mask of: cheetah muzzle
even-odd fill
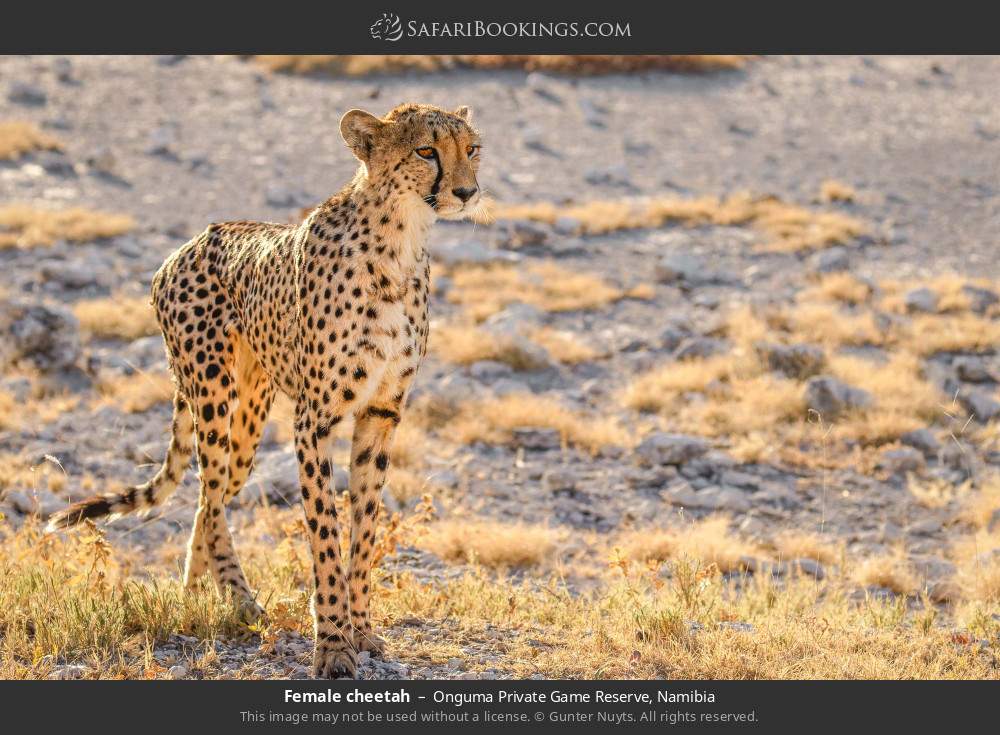
[[[405,104],[380,118],[358,109],[347,112],[339,123],[343,138],[361,165],[350,184],[309,213],[298,226],[248,221],[214,224],[171,255],[153,278],[152,297],[176,385],[171,441],[162,467],[150,481],[122,492],[96,496],[69,506],[51,518],[49,529],[66,529],[88,519],[145,511],[163,503],[176,489],[194,452],[199,465],[200,495],[187,554],[184,582],[189,589],[209,570],[219,589],[232,596],[246,620],[263,615],[237,559],[226,517],[226,505],[247,482],[275,393],[280,390],[295,402],[294,430],[302,498],[314,564],[314,675],[324,677],[355,676],[359,650],[378,656],[384,646],[369,622],[370,575],[377,517],[395,429],[401,420],[412,381],[427,349],[429,258],[425,247],[430,227],[437,218],[462,218],[473,214],[482,203],[476,176],[480,158],[480,140],[465,106],[451,112],[427,105]],[[331,468],[333,431],[345,418],[354,418],[349,482],[350,514],[349,554],[343,559]]]

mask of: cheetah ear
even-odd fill
[[[353,109],[344,114],[340,122],[340,129],[345,142],[359,160],[363,162],[367,162],[372,150],[375,135],[386,123],[370,113],[359,109]]]
[[[472,112],[471,108],[465,105],[463,105],[458,107],[454,110],[454,114],[459,117],[466,121],[467,123],[471,123],[472,117]]]

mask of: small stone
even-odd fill
[[[571,493],[577,488],[578,475],[573,471],[567,468],[553,468],[546,471],[542,477],[542,485],[548,492],[555,493]]]
[[[510,365],[496,361],[490,360],[479,360],[468,367],[469,375],[474,379],[485,384],[491,384],[502,378],[510,377],[513,371]]]
[[[743,513],[749,510],[751,506],[750,500],[744,492],[735,488],[727,487],[709,486],[697,493],[697,506],[714,510],[720,510]]]
[[[805,379],[816,375],[821,372],[826,363],[825,352],[820,348],[809,344],[789,345],[769,344],[763,343],[756,346],[757,351],[766,361],[770,369],[778,371],[789,377],[796,379]]]
[[[829,273],[849,270],[850,264],[848,254],[845,248],[839,246],[824,250],[815,255],[812,260],[812,265],[813,269],[820,273]]]
[[[554,230],[558,233],[564,235],[574,235],[579,233],[582,228],[582,224],[579,219],[569,216],[558,216],[553,224]]]
[[[979,287],[969,285],[965,285],[962,289],[963,293],[970,299],[970,308],[975,312],[980,314],[985,312],[992,306],[1000,302],[1000,297],[994,291]]]
[[[879,467],[894,474],[905,474],[921,471],[925,466],[925,459],[923,453],[914,447],[900,447],[902,448],[889,449],[882,452],[878,461]]]
[[[871,394],[861,389],[850,386],[830,376],[818,376],[810,379],[807,384],[805,397],[809,408],[819,413],[824,420],[830,421],[849,411],[867,408],[872,404]]]
[[[527,450],[541,451],[559,449],[562,445],[560,432],[555,429],[532,427],[516,427],[512,431],[514,445]]]
[[[628,169],[623,165],[616,165],[607,167],[591,169],[585,173],[585,180],[592,185],[619,186],[624,186],[626,187],[631,185],[631,178]]]
[[[77,680],[83,678],[87,671],[87,667],[81,664],[66,664],[54,668],[50,673],[48,678],[55,680]]]
[[[178,680],[186,678],[188,674],[188,669],[182,665],[174,665],[169,668],[167,674],[170,679],[174,680]]]
[[[701,359],[725,352],[729,349],[730,345],[726,340],[698,336],[684,339],[674,352],[674,357],[678,360],[697,359]]]
[[[49,305],[26,299],[0,300],[0,333],[6,336],[0,342],[0,367],[28,361],[41,371],[53,371],[70,368],[75,364],[80,354],[79,324],[72,312],[61,306]]]
[[[168,157],[176,157],[175,149],[177,144],[177,135],[176,128],[171,125],[162,125],[155,128],[150,132],[147,146],[145,150],[146,154]]]
[[[995,379],[988,366],[982,358],[963,356],[955,359],[952,364],[960,380],[973,383],[979,383],[994,382]]]
[[[909,313],[936,313],[938,308],[938,295],[933,291],[925,287],[921,287],[907,292],[904,297],[904,305]]]
[[[920,428],[906,433],[901,436],[900,440],[903,444],[921,451],[925,456],[932,456],[937,454],[940,448],[940,445],[932,431],[926,428]]]
[[[14,82],[9,88],[7,97],[10,102],[28,106],[42,106],[46,104],[47,100],[47,94],[42,88],[36,85],[23,82]]]
[[[789,562],[789,567],[814,578],[821,581],[825,576],[825,570],[822,564],[814,559],[806,558],[800,558]]]
[[[972,414],[973,418],[978,422],[984,424],[1000,415],[1000,403],[989,394],[979,391],[971,391],[964,394],[960,394],[959,400],[963,407]]]
[[[440,262],[450,265],[469,263],[484,264],[494,262],[518,262],[521,258],[520,254],[507,252],[491,247],[478,240],[461,241],[441,244],[434,248],[434,254]]]
[[[734,279],[729,275],[718,271],[710,267],[701,259],[688,254],[681,253],[663,256],[656,264],[654,268],[654,276],[657,281],[663,283],[678,283],[690,287],[708,285],[733,283]]]
[[[525,247],[540,246],[546,244],[551,236],[551,231],[546,225],[530,220],[512,220],[505,223],[503,227],[505,236],[504,245],[508,247]]]
[[[702,456],[708,452],[709,444],[703,439],[699,437],[673,433],[658,432],[648,435],[636,448],[635,452],[641,463],[648,465],[679,465]]]

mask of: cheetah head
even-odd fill
[[[480,159],[481,143],[479,133],[471,126],[471,110],[463,106],[451,112],[429,105],[407,104],[395,108],[382,119],[362,110],[351,110],[343,116],[340,126],[345,142],[362,164],[362,173],[367,179],[367,185],[384,197],[399,196],[414,206],[429,207],[435,215],[448,219],[460,219],[477,215],[482,204],[477,175]]]

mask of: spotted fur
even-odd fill
[[[428,330],[428,230],[437,217],[468,217],[481,203],[478,189],[479,137],[464,106],[451,113],[431,106],[410,104],[397,107],[382,119],[355,109],[341,119],[341,134],[361,164],[352,182],[295,225],[249,222],[214,224],[170,256],[153,279],[152,296],[176,384],[172,441],[162,468],[151,481],[122,493],[95,496],[55,514],[49,527],[68,528],[86,519],[146,510],[163,502],[176,488],[193,452],[199,465],[200,497],[186,560],[185,585],[191,587],[208,570],[221,590],[234,595],[250,619],[262,615],[238,562],[226,518],[225,505],[246,484],[274,395],[279,390],[295,401],[295,442],[304,511],[314,559],[315,676],[355,676],[358,651],[380,654],[384,643],[373,633],[368,614],[372,553],[381,490],[385,482],[394,432],[402,417],[409,389],[426,349]],[[349,557],[343,560],[331,476],[331,434],[342,421],[354,417],[349,493],[351,506]]]

